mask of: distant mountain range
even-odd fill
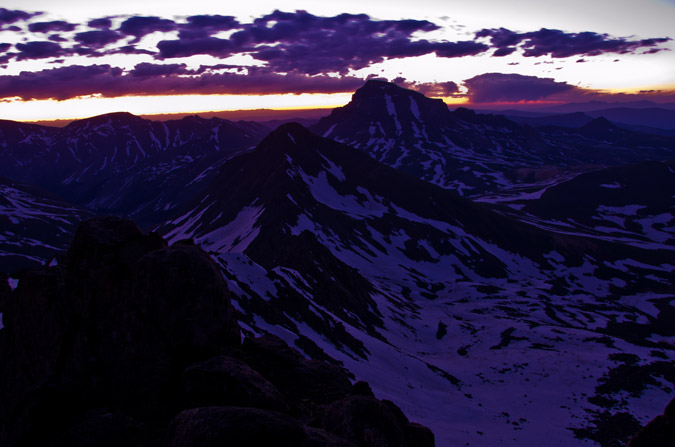
[[[198,246],[210,254],[228,283],[241,331],[247,338],[266,333],[277,335],[307,356],[341,362],[358,379],[369,381],[377,397],[394,401],[412,419],[432,428],[438,445],[577,445],[581,442],[608,447],[627,440],[673,397],[675,269],[675,190],[675,138],[620,128],[607,119],[577,114],[534,125],[463,109],[450,111],[442,101],[380,81],[370,81],[355,92],[351,102],[307,128],[298,123],[286,123],[270,132],[262,124],[190,117],[161,124],[125,114],[103,115],[56,129],[10,122],[0,122],[0,173],[13,178],[3,190],[6,219],[0,221],[0,235],[30,236],[29,216],[42,215],[39,233],[45,236],[58,221],[67,234],[86,213],[115,213],[135,217],[171,243]],[[40,252],[22,253],[27,243],[0,245],[5,255],[46,262],[65,245],[31,235]],[[46,202],[41,193],[29,192],[18,181],[36,184],[73,203]],[[16,281],[27,275],[6,260]]]
[[[445,188],[455,189],[462,195],[473,196],[508,188],[519,182],[517,171],[522,168],[568,167],[589,165],[604,166],[651,160],[675,158],[675,138],[639,133],[617,127],[602,117],[587,122],[577,129],[566,127],[548,127],[536,128],[520,125],[500,115],[484,115],[462,108],[450,112],[442,101],[428,98],[419,93],[380,81],[368,81],[361,89],[357,90],[349,104],[336,110],[309,128],[316,133],[353,146],[368,153],[377,160]]]
[[[255,146],[269,130],[266,126],[251,122],[233,122],[216,118],[206,119],[194,116],[175,121],[159,122],[146,120],[127,113],[116,113],[73,122],[62,128],[56,128],[6,121],[0,122],[0,174],[22,182],[33,183],[71,202],[99,213],[111,213],[131,216],[144,226],[159,223],[187,201],[207,183],[222,162],[234,153]]]
[[[552,114],[525,112],[515,110],[495,111],[490,113],[502,114],[515,122],[536,127],[551,126],[556,126],[576,128],[584,126],[596,118],[604,118],[625,129],[646,133],[669,136],[675,136],[675,110],[660,109],[656,108],[644,109],[615,108],[586,112],[577,112],[561,114]]]
[[[0,177],[0,271],[14,271],[21,268],[38,266],[52,260],[54,256],[67,248],[77,227],[81,220],[92,217],[94,213],[63,201],[53,195],[34,186],[20,183]]]
[[[551,106],[537,106],[526,109],[522,108],[517,110],[523,113],[534,113],[557,114],[580,112],[590,112],[608,109],[620,108],[639,109],[644,109],[657,108],[669,110],[675,110],[675,102],[661,103],[645,100],[639,101],[616,102],[596,101],[592,101],[581,103],[568,103]],[[481,106],[479,109],[484,110]],[[494,109],[499,110],[505,111],[502,109]]]

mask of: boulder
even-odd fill
[[[310,406],[326,404],[345,396],[350,392],[352,386],[346,371],[339,366],[320,361],[306,359],[296,350],[287,345],[281,338],[271,335],[256,338],[248,338],[243,341],[242,359],[278,388],[286,398],[296,403],[302,403]]]
[[[356,447],[358,446],[334,434],[318,428],[306,426],[304,428],[307,439],[306,447]]]
[[[288,407],[277,388],[242,361],[223,355],[205,361],[188,367],[183,374],[182,381],[186,406],[191,407],[216,406],[230,406],[253,407],[284,412],[288,411]]]
[[[186,360],[203,359],[218,353],[220,345],[239,344],[240,340],[237,320],[231,305],[226,283],[216,265],[207,254],[197,247],[182,244],[149,252],[134,264],[134,274],[131,280],[130,291],[132,302],[145,326],[150,327],[159,332],[174,355]]]
[[[307,436],[301,424],[289,416],[276,412],[252,408],[232,407],[202,407],[183,411],[177,415],[169,426],[167,439],[169,447],[217,447],[228,446],[235,447],[258,446],[293,447],[303,447],[307,445]]]
[[[675,397],[667,406],[663,415],[658,416],[651,421],[644,427],[628,442],[627,447],[675,447]]]
[[[142,423],[125,415],[101,411],[95,411],[86,415],[83,421],[75,425],[66,432],[57,438],[53,444],[57,447],[147,447],[154,445],[149,438]]]
[[[0,312],[1,312],[8,298],[11,291],[9,284],[9,278],[7,274],[3,272],[0,272]]]
[[[0,334],[0,358],[13,360],[0,364],[0,438],[23,432],[20,424],[10,424],[10,415],[19,414],[25,422],[41,418],[38,406],[23,405],[31,392],[47,383],[66,390],[89,408],[106,408],[113,412],[120,411],[136,417],[169,420],[175,413],[181,373],[190,364],[217,355],[225,345],[239,344],[238,326],[225,282],[214,262],[199,248],[182,244],[170,247],[157,235],[144,235],[133,222],[113,217],[98,217],[81,223],[63,265],[24,272],[18,286],[8,297],[3,307],[3,328]]]
[[[388,405],[372,397],[352,395],[327,405],[322,417],[322,427],[326,430],[336,434],[358,445],[365,447],[408,447],[404,431],[396,417]]]
[[[122,246],[136,240],[142,239],[144,235],[137,225],[132,221],[114,216],[100,216],[83,221],[79,226],[65,257],[65,264],[72,273],[87,273],[97,269],[102,265],[119,263],[125,256],[121,256]],[[125,264],[130,265],[134,260],[129,258]]]

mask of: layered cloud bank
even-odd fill
[[[289,12],[275,11],[245,23],[231,15],[195,15],[180,19],[149,16],[98,17],[81,24],[60,20],[48,20],[40,13],[0,8],[0,30],[20,37],[13,43],[0,43],[0,64],[5,64],[0,76],[0,98],[19,98],[24,101],[46,99],[62,100],[92,95],[105,97],[190,94],[283,94],[351,92],[367,79],[378,75],[363,70],[386,62],[423,57],[439,59],[519,57],[521,61],[539,57],[546,63],[556,59],[575,58],[578,63],[597,56],[630,57],[667,51],[671,38],[666,36],[645,38],[611,36],[591,31],[575,32],[544,28],[523,32],[503,28],[489,28],[464,33],[465,40],[451,40],[439,37],[442,26],[427,20],[376,20],[365,14],[343,14],[325,17],[302,11]],[[438,73],[438,81],[428,82],[398,76],[396,82],[434,96],[465,98],[471,103],[598,99],[603,93],[550,78],[513,73],[486,73],[463,79],[448,79],[452,74]],[[651,92],[654,99],[672,98],[672,92]],[[31,67],[18,72],[6,69],[17,62]],[[382,72],[385,78],[392,79],[397,76]]]

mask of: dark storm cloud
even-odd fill
[[[128,74],[135,77],[155,77],[182,74],[187,73],[186,64],[162,64],[140,63],[135,66]]]
[[[9,10],[5,8],[0,8],[0,30],[3,27],[1,26],[14,23],[18,21],[23,21],[27,20],[36,15],[40,15],[42,13],[30,13],[19,10]]]
[[[103,29],[107,29],[111,27],[112,23],[111,19],[107,18],[97,18],[99,19],[94,19],[89,21],[87,24],[90,28]]]
[[[634,40],[627,38],[616,38],[592,32],[566,33],[560,30],[542,28],[535,32],[518,33],[505,28],[484,29],[475,33],[476,40],[452,42],[421,39],[425,33],[441,29],[438,25],[426,20],[376,20],[364,14],[342,14],[330,17],[316,16],[305,11],[284,12],[278,10],[247,23],[240,23],[233,16],[213,15],[195,15],[178,22],[154,16],[127,16],[116,31],[111,28],[113,24],[110,18],[98,18],[88,22],[90,29],[70,37],[72,54],[86,53],[91,56],[120,53],[129,54],[153,54],[158,60],[203,55],[225,58],[238,54],[246,54],[265,63],[269,70],[286,73],[294,72],[312,75],[330,72],[344,74],[385,60],[434,54],[438,57],[453,58],[479,55],[491,50],[494,57],[508,56],[519,50],[527,57],[550,56],[556,58],[572,56],[591,56],[608,52],[625,53],[640,51],[647,53],[662,51],[659,45],[671,39],[665,38]],[[142,37],[155,32],[178,32],[178,38],[161,40],[156,49],[132,49]],[[32,31],[43,33],[51,31],[72,29],[74,25],[61,21],[35,23],[28,25]],[[128,35],[134,38],[123,50],[109,47]],[[4,10],[8,20],[30,17],[28,13]],[[215,37],[221,31],[233,31],[228,38]],[[29,58],[37,58],[39,53],[34,51]],[[56,41],[61,40],[55,36],[48,39]]]
[[[628,38],[618,38],[592,32],[568,33],[560,30],[543,28],[533,32],[519,33],[503,28],[497,29],[484,29],[476,33],[476,38],[487,37],[492,46],[496,48],[495,56],[502,56],[512,53],[518,45],[524,50],[523,55],[527,57],[539,57],[548,55],[554,58],[561,58],[575,56],[595,56],[606,53],[617,53],[622,54],[633,53],[640,49],[648,48],[650,52],[662,51],[662,48],[655,48],[660,44],[670,41],[670,38],[657,38],[637,40],[632,40]]]
[[[240,27],[239,23],[233,16],[211,15],[196,15],[187,17],[187,23],[178,25],[180,39],[198,39],[208,37],[218,32],[231,30]]]
[[[0,53],[3,53],[9,50],[12,46],[11,44],[7,43],[0,43]]]
[[[31,41],[33,42],[22,43],[18,43],[15,45],[19,53],[16,60],[38,59],[62,56],[63,55],[68,53],[58,43],[47,41]]]
[[[174,21],[152,16],[137,16],[126,19],[120,26],[119,31],[123,34],[133,36],[138,39],[148,34],[159,31],[162,32],[169,32],[175,30],[176,24]]]
[[[105,29],[103,30],[96,30],[83,32],[75,34],[74,40],[81,44],[96,48],[100,48],[124,38],[122,35],[112,30]]]
[[[111,67],[107,65],[94,65],[92,66],[68,66],[34,72],[24,72],[14,76],[0,76],[0,97],[9,97],[18,96],[25,100],[34,99],[64,99],[94,92],[87,86],[98,83],[104,84],[111,82],[122,75],[122,69]]]
[[[34,72],[25,72],[12,76],[0,76],[0,98],[18,96],[25,100],[51,98],[61,100],[84,95],[99,94],[109,97],[129,95],[198,94],[231,94],[324,93],[351,92],[362,85],[363,81],[357,78],[347,77],[340,78],[324,76],[309,77],[301,74],[281,75],[264,70],[250,69],[248,74],[226,73],[206,73],[207,69],[201,69],[202,75],[186,70],[183,64],[173,64],[166,66],[151,66],[154,64],[138,64],[130,73],[124,73],[122,69],[108,65],[80,66],[69,66]],[[177,76],[177,74],[191,74],[195,76]]]
[[[427,96],[434,97],[445,97],[456,96],[459,92],[459,86],[454,82],[450,81],[446,82],[426,83],[416,83],[403,80],[395,80],[393,82],[403,87],[417,91]]]
[[[177,40],[167,40],[159,42],[157,46],[159,50],[159,58],[166,58],[186,57],[198,54],[206,54],[218,57],[227,57],[231,55],[235,52],[232,44],[229,40],[210,37],[204,37],[206,38]]]
[[[437,45],[424,40],[412,41],[412,34],[416,32],[426,32],[440,29],[437,25],[425,20],[373,20],[365,14],[342,14],[332,17],[319,17],[304,11],[289,13],[277,11],[256,20],[231,36],[232,40],[239,45],[252,47],[251,54],[254,58],[268,62],[268,66],[274,70],[287,72],[294,70],[309,74],[330,71],[344,73],[351,69],[359,69],[388,58],[396,58],[428,54],[436,51]]]
[[[450,42],[435,44],[434,50],[437,56],[442,57],[450,58],[476,55],[488,50],[488,46],[484,44],[472,41],[462,41],[458,42]]]
[[[540,100],[555,94],[578,92],[582,94],[583,90],[575,86],[562,82],[557,82],[550,78],[541,78],[534,76],[528,76],[516,74],[487,73],[465,80],[464,84],[468,89],[469,102],[477,103],[532,101]]]
[[[507,56],[511,54],[517,50],[517,48],[513,47],[502,47],[494,51],[492,55],[496,57],[502,57]]]
[[[425,40],[412,40],[415,32],[427,32],[439,29],[437,25],[425,20],[373,20],[365,14],[343,14],[332,17],[319,17],[302,10],[290,13],[276,11],[257,19],[253,23],[241,25],[221,19],[231,29],[240,28],[227,39],[211,37],[208,32],[190,31],[182,24],[178,40],[166,40],[158,43],[159,57],[163,59],[201,54],[223,57],[238,53],[246,53],[259,60],[267,62],[269,69],[281,72],[299,72],[312,75],[324,72],[336,72],[345,73],[350,69],[359,69],[389,58],[400,58],[435,53],[441,57],[459,57],[478,54],[489,49],[487,45],[471,41],[463,42],[432,42]],[[196,16],[190,23],[208,23],[214,16]]]
[[[67,39],[59,34],[53,34],[49,36],[48,39],[49,40],[53,42],[68,42],[68,39]]]
[[[126,45],[121,47],[107,50],[102,54],[127,54],[125,55],[137,54],[154,55],[157,53],[147,50],[138,48],[132,45]]]
[[[77,26],[77,25],[63,21],[50,21],[48,22],[40,22],[32,23],[28,25],[28,30],[32,32],[39,33],[64,32],[69,32],[74,30]]]
[[[643,39],[617,38],[591,32],[571,33],[543,28],[537,31],[521,33],[502,28],[481,30],[475,34],[476,40],[462,41],[427,40],[425,34],[441,28],[428,20],[376,20],[364,14],[342,14],[334,16],[316,16],[305,11],[283,12],[278,10],[247,23],[239,23],[233,16],[213,15],[195,15],[176,21],[154,16],[124,16],[113,20],[107,17],[91,19],[78,33],[62,32],[75,29],[75,25],[62,21],[41,22],[28,24],[30,31],[39,34],[30,41],[16,44],[16,52],[5,47],[0,64],[11,61],[50,58],[78,55],[92,59],[113,54],[140,54],[153,56],[159,62],[183,62],[175,59],[197,55],[209,55],[222,59],[236,55],[246,55],[265,63],[263,67],[238,67],[227,65],[204,66],[192,71],[183,63],[143,63],[127,71],[105,65],[95,65],[91,68],[64,66],[50,70],[2,77],[4,89],[2,94],[29,98],[66,97],[99,93],[107,96],[185,93],[257,93],[347,92],[358,88],[362,81],[346,74],[385,60],[436,54],[440,58],[456,58],[490,53],[497,58],[519,52],[528,57],[550,56],[556,58],[573,56],[577,59],[604,53],[646,53],[662,51],[661,46],[668,38]],[[585,91],[571,85],[537,77],[488,73],[465,81],[472,102],[535,100],[558,94]],[[413,83],[402,80],[407,86],[433,96],[462,96],[455,82],[435,83]],[[0,26],[32,18],[35,14],[0,9]],[[138,43],[144,36],[154,33],[177,33],[177,38],[164,37],[155,48],[142,48]],[[330,77],[326,73],[340,73],[342,78]],[[230,31],[228,39],[218,35]]]

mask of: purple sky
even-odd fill
[[[649,0],[641,5],[653,7],[659,18],[651,28],[624,26],[625,33],[609,33],[603,26],[614,27],[599,19],[596,28],[572,28],[571,20],[538,21],[540,11],[533,10],[531,23],[502,13],[503,22],[486,12],[484,21],[459,10],[456,18],[448,17],[438,2],[429,0],[419,3],[424,15],[403,9],[386,17],[363,13],[305,10],[229,12],[227,8],[204,5],[204,13],[181,14],[168,7],[152,9],[157,13],[113,13],[88,9],[67,15],[68,8],[84,4],[72,1],[38,10],[15,6],[0,8],[0,98],[4,98],[2,118],[11,118],[11,106],[35,100],[65,100],[81,97],[107,98],[144,96],[207,95],[333,94],[354,92],[367,78],[383,78],[453,102],[478,105],[499,102],[575,102],[593,100],[624,101],[639,97],[657,101],[674,101],[673,39],[659,23],[675,15],[675,4]]]

